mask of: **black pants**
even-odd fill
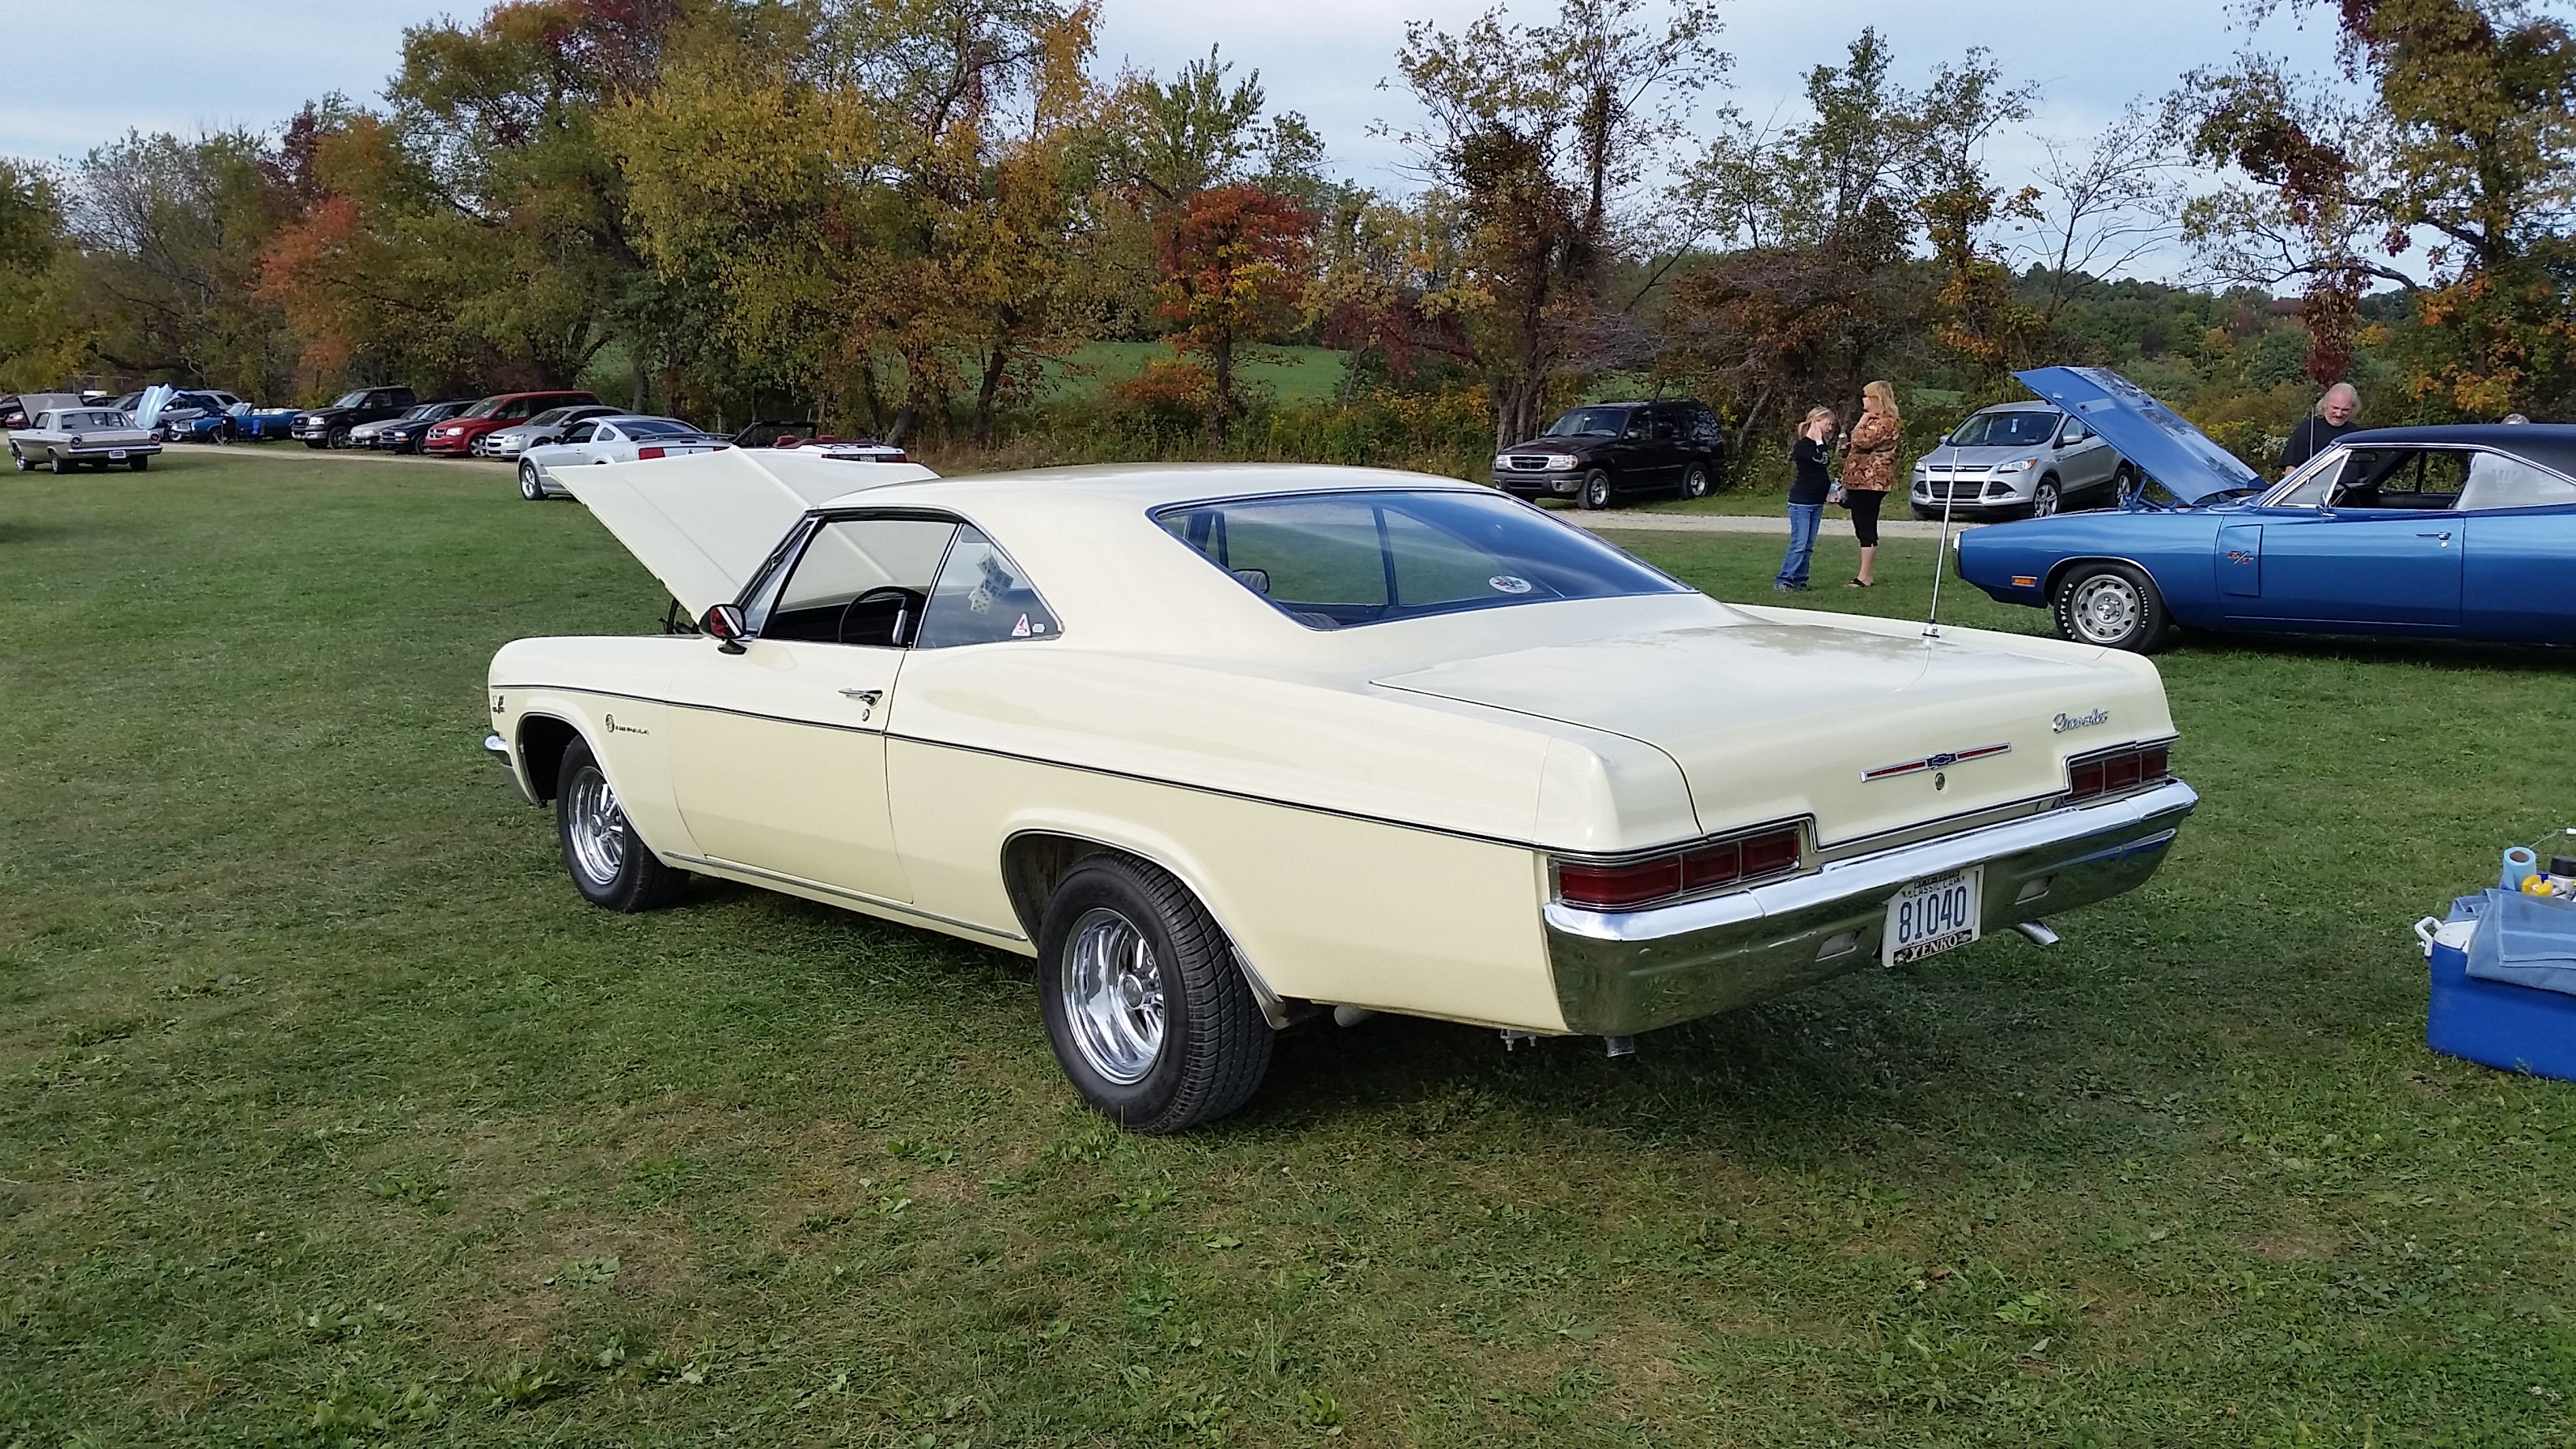
[[[1886,496],[1885,492],[1846,488],[1845,497],[1857,540],[1862,547],[1876,547],[1879,542],[1878,525],[1880,510]]]

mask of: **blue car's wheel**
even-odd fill
[[[2140,653],[2150,652],[2162,644],[2170,627],[2170,616],[2152,580],[2136,566],[2114,561],[2080,563],[2068,569],[2057,585],[2052,600],[2052,614],[2058,633],[2070,641]]]

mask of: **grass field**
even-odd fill
[[[1283,402],[1329,398],[1339,386],[1346,366],[1344,352],[1315,346],[1266,346],[1249,349],[1239,365],[1244,384]],[[1057,399],[1089,397],[1141,373],[1150,361],[1172,359],[1174,349],[1162,342],[1104,341],[1085,344],[1072,355],[1073,368],[1059,369],[1050,395]]]
[[[2571,822],[2576,695],[2565,656],[2483,650],[2190,641],[2162,658],[2203,810],[2150,889],[2062,919],[2059,949],[2007,939],[1646,1038],[1624,1063],[1577,1039],[1504,1054],[1491,1032],[1401,1019],[1291,1033],[1250,1111],[1187,1140],[1133,1140],[1080,1110],[1049,1058],[1021,960],[773,895],[725,887],[641,918],[585,908],[561,874],[547,817],[518,803],[478,747],[487,656],[515,635],[649,629],[664,599],[577,505],[520,503],[498,467],[252,454],[178,449],[147,475],[0,478],[0,1445],[1423,1445],[2564,1445],[2576,1441],[2576,1090],[2429,1056],[2409,921],[2487,876],[2500,846]],[[1767,601],[1777,539],[1635,534],[1636,550],[1722,596]],[[1805,603],[1918,614],[1931,549],[1896,542],[1878,592],[1817,591]],[[1952,621],[2034,631],[2041,619],[1953,591]],[[1846,576],[1849,543],[1826,545],[1817,577]]]

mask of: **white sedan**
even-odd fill
[[[708,452],[732,447],[728,440],[705,434],[684,421],[665,417],[626,414],[601,416],[571,423],[558,442],[532,447],[522,452],[518,472],[520,495],[529,502],[568,495],[568,490],[556,479],[555,471],[570,467],[631,462]]]
[[[121,465],[138,472],[147,469],[150,457],[162,450],[151,431],[135,426],[127,413],[105,408],[46,409],[36,414],[30,427],[10,431],[7,444],[17,469],[24,472],[46,464],[57,474],[69,473],[79,466],[102,468]]]
[[[2167,772],[2173,725],[2155,668],[2139,657],[2045,639],[1718,602],[1533,507],[1458,480],[1367,469],[1262,466],[1103,467],[937,481],[911,469],[738,450],[665,462],[566,470],[569,489],[660,579],[700,633],[516,640],[491,661],[487,741],[530,802],[550,800],[571,883],[593,904],[626,912],[683,900],[692,872],[781,891],[1037,958],[1032,1008],[1079,1093],[1132,1130],[1176,1132],[1240,1107],[1265,1075],[1274,1031],[1316,1014],[1411,1013],[1530,1034],[1593,1034],[1622,1054],[1635,1035],[1871,966],[1901,967],[2012,927],[2045,945],[2042,919],[2131,890],[2156,872],[2197,796]]]

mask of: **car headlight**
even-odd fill
[[[1550,471],[1564,471],[1573,469],[1576,465],[1576,459],[1571,455],[1558,454],[1549,456],[1544,467]]]
[[[2006,463],[1997,466],[1992,470],[1995,475],[2013,474],[2025,471],[2037,465],[2038,460],[2035,456]]]

